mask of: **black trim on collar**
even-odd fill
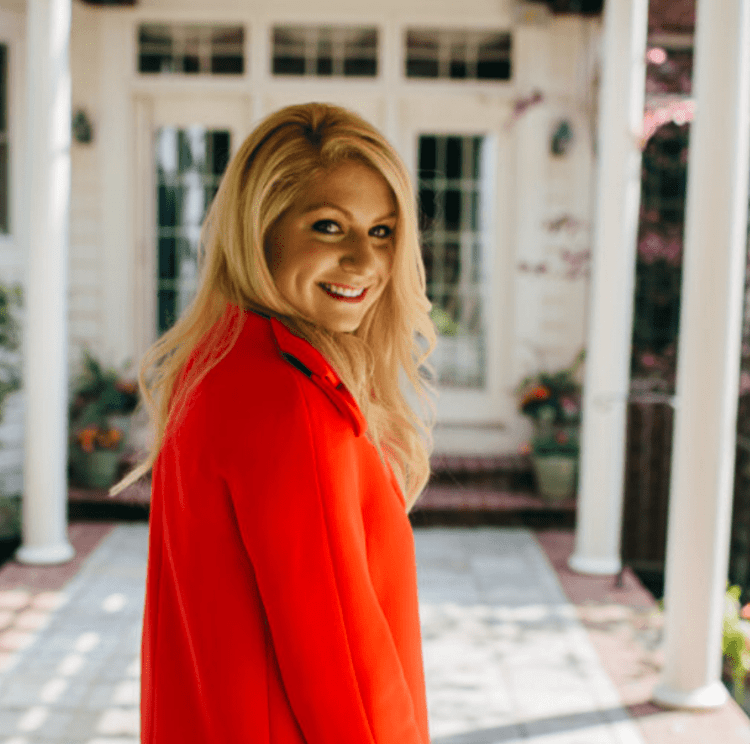
[[[266,313],[254,308],[248,308],[250,312],[252,312],[266,319],[270,319],[271,316],[267,314]]]
[[[300,371],[305,374],[308,378],[312,377],[312,371],[304,365],[301,361],[291,354],[287,352],[282,352],[282,356],[291,364]]]

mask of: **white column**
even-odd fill
[[[24,348],[24,384],[26,409],[22,544],[15,558],[24,563],[49,564],[68,561],[75,553],[67,538],[66,521],[67,489],[66,467],[67,453],[67,397],[68,363],[67,346],[68,236],[70,185],[71,102],[69,56],[71,0],[27,0],[27,161],[28,269],[26,278]]]
[[[607,0],[604,7],[603,57],[598,130],[598,158],[591,293],[583,410],[582,447],[575,550],[569,562],[574,571],[592,574],[618,573],[621,565],[620,554],[627,398],[628,393],[636,245],[641,175],[641,155],[637,141],[643,119],[648,0]]]
[[[698,708],[719,706],[728,696],[720,679],[722,622],[727,575],[731,520],[748,206],[748,175],[750,168],[750,0],[715,0],[711,3],[698,3],[693,81],[697,110],[690,137],[682,303],[677,373],[677,399],[670,499],[665,597],[665,663],[662,679],[654,693],[655,701],[672,706]]]

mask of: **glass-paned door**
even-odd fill
[[[157,332],[160,335],[170,328],[192,299],[197,286],[197,265],[202,223],[230,157],[231,145],[231,132],[224,129],[210,129],[200,125],[194,125],[186,128],[171,126],[160,127],[155,133],[155,153],[157,201],[156,219],[157,243],[157,306],[156,310]]]
[[[511,138],[496,124],[508,114],[502,102],[492,99],[480,100],[467,96],[444,96],[415,89],[412,99],[405,103],[399,115],[404,158],[411,166],[418,199],[421,239],[432,318],[438,331],[437,346],[429,360],[436,369],[438,386],[437,423],[464,438],[454,447],[471,447],[478,426],[491,444],[498,447],[506,419],[512,414],[510,356],[513,328],[508,298],[512,298],[509,231],[513,156]]]
[[[139,345],[143,351],[160,335],[170,328],[191,301],[198,285],[198,260],[202,224],[229,161],[249,129],[250,104],[244,95],[206,94],[197,95],[161,93],[153,96],[139,96],[136,100],[138,179],[136,200],[139,206],[137,232],[140,247],[137,268],[137,281],[140,301],[136,309],[138,327],[144,328]]]

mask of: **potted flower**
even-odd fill
[[[740,586],[728,586],[725,596],[725,603],[723,621],[722,646],[725,669],[725,677],[728,679],[735,701],[742,706],[745,700],[746,678],[750,670],[750,623],[748,619],[750,615],[750,605],[741,606],[740,599],[742,591]]]
[[[570,366],[555,372],[542,371],[527,377],[520,383],[516,391],[519,412],[531,419],[534,426],[534,433],[529,443],[523,447],[530,454],[538,491],[543,498],[553,501],[562,500],[572,497],[576,490],[582,386],[579,377],[585,354],[583,350],[578,353]]]
[[[127,439],[130,418],[138,403],[137,383],[133,380],[123,378],[116,370],[106,369],[89,353],[85,351],[82,372],[74,383],[69,413],[70,429],[70,467],[72,479],[84,486],[104,489],[115,482]]]
[[[21,388],[21,361],[19,352],[20,344],[20,325],[17,312],[22,303],[22,290],[20,285],[7,285],[0,282],[0,422],[4,419],[5,405],[11,395]],[[19,539],[21,530],[21,494],[1,492],[0,497],[0,541]]]

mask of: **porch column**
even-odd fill
[[[695,48],[694,85],[696,113],[690,136],[682,300],[677,372],[677,397],[670,497],[665,596],[665,667],[653,699],[669,706],[704,708],[719,706],[728,696],[720,680],[722,623],[727,575],[732,506],[738,388],[746,252],[750,147],[750,0],[716,0],[712,3],[698,2]]]
[[[585,385],[584,391],[581,460],[575,550],[568,563],[574,571],[591,574],[615,574],[621,569],[620,553],[627,398],[628,394],[636,245],[641,175],[641,155],[637,139],[642,127],[645,90],[645,65],[648,0],[607,0],[604,6],[604,32],[602,42],[602,74],[599,107],[597,188]]]
[[[66,562],[75,554],[67,536],[67,391],[68,375],[67,316],[71,113],[69,51],[71,0],[27,0],[27,139],[26,182],[28,226],[28,266],[25,291],[24,362],[24,385],[26,406],[24,484],[22,507],[22,544],[15,558],[23,563],[50,564]]]

